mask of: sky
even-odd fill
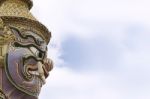
[[[43,0],[34,0],[34,5],[31,11],[36,18],[46,26],[52,33],[52,37],[51,41],[48,46],[49,50],[48,53],[48,57],[54,61],[54,69],[50,72],[50,76],[48,77],[47,82],[43,87],[41,93],[39,97],[41,99],[150,99],[150,38],[150,1],[148,0]]]

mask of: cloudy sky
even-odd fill
[[[43,87],[40,95],[40,99],[150,99],[150,5],[150,0],[34,0],[34,6],[32,12],[36,17],[39,20],[52,32],[52,36],[51,43],[48,45],[49,49],[49,57],[53,59],[54,63],[55,63],[54,68],[47,80],[47,84]]]

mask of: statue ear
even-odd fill
[[[9,43],[15,40],[15,35],[14,35],[9,27],[4,25],[3,22],[3,21],[0,17],[0,64],[2,64],[1,67],[4,66],[4,58],[7,53],[8,50],[7,50]]]

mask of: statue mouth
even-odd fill
[[[34,76],[35,77],[38,77],[42,83],[43,86],[46,82],[46,78],[48,77],[49,74],[49,71],[51,71],[53,67],[53,62],[49,59],[47,58],[42,61],[38,61],[32,58],[28,58],[25,62],[24,69],[23,71],[25,76],[28,80],[32,80]]]
[[[43,64],[41,62],[37,62],[37,64],[28,64],[24,65],[24,71],[25,77],[29,80],[33,80],[34,77],[38,77],[42,83],[42,85],[45,84],[46,80],[45,82],[45,77],[43,68]]]

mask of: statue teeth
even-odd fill
[[[37,63],[39,75],[44,85],[46,82],[44,74],[43,65],[43,64],[40,62]]]
[[[30,74],[39,76],[39,72],[37,71],[29,71]]]

